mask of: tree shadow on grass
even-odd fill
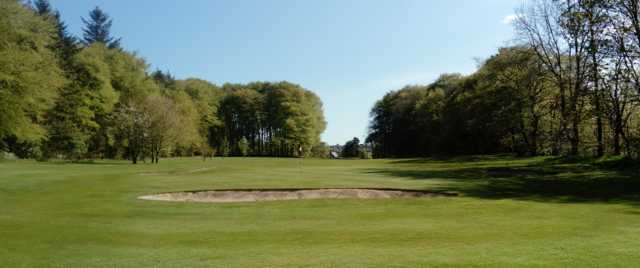
[[[119,161],[113,160],[104,161],[102,160],[78,160],[74,161],[70,160],[53,160],[49,161],[43,162],[48,164],[63,165],[101,165],[105,166],[124,165],[132,165],[130,161],[118,160]]]
[[[482,166],[464,165],[470,161],[457,160],[449,161],[419,159],[394,161],[392,168],[384,169],[368,170],[367,173],[374,173],[416,180],[430,180],[437,181],[434,187],[439,190],[454,191],[466,196],[490,199],[510,199],[531,200],[549,202],[565,202],[569,203],[592,202],[620,203],[640,205],[640,174],[638,165],[635,161],[623,159],[617,159],[609,161],[598,161],[587,159],[542,158],[531,161],[523,161],[512,165],[507,161],[513,159],[501,157],[489,158],[484,157],[480,160],[486,161]],[[459,164],[442,166],[436,163],[442,163]],[[432,166],[428,163],[437,164]]]
[[[457,156],[451,157],[447,156],[433,157],[427,158],[405,159],[400,159],[392,161],[391,163],[398,164],[415,164],[438,163],[446,163],[450,164],[459,163],[470,163],[484,161],[504,161],[520,159],[528,159],[525,157],[516,157],[518,156],[503,154],[505,155],[479,155]]]

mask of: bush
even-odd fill
[[[15,160],[19,158],[17,156],[12,153],[8,152],[0,151],[0,161],[3,160]]]
[[[361,152],[360,145],[360,140],[356,137],[353,138],[353,139],[345,143],[342,150],[341,155],[342,157],[347,158],[353,158],[360,157],[360,150]]]
[[[242,156],[247,156],[249,153],[249,144],[246,138],[244,136],[243,138],[239,140],[237,146],[239,151]]]
[[[311,148],[310,156],[316,158],[329,158],[330,156],[330,148],[326,143],[322,142],[320,142]]]
[[[372,153],[364,150],[360,150],[359,155],[360,158],[363,159],[372,159],[373,157],[372,158]]]
[[[219,145],[219,150],[217,150],[221,156],[225,157],[229,156],[230,152],[230,148],[229,143],[227,139],[223,139],[223,140],[220,146]]]

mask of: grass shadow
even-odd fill
[[[126,160],[118,161],[110,160],[106,161],[98,160],[48,160],[48,161],[43,162],[48,164],[65,165],[99,165],[109,166],[118,165],[132,165],[130,161],[124,161]]]
[[[607,202],[640,204],[640,165],[635,161],[621,158],[605,159],[597,159],[587,158],[579,159],[553,158],[536,158],[529,161],[520,161],[514,164],[509,162],[515,159],[511,157],[496,156],[492,157],[481,157],[446,160],[418,159],[392,161],[392,168],[369,170],[365,172],[417,180],[437,180],[445,183],[439,183],[435,186],[438,190],[455,191],[467,196],[491,199],[517,199],[556,202]],[[481,165],[473,165],[478,161],[486,161]]]
[[[455,156],[440,156],[425,158],[403,159],[394,160],[390,163],[397,164],[416,164],[439,163],[446,163],[450,164],[459,163],[475,163],[480,162],[503,161],[507,161],[523,159],[528,159],[528,157],[523,157],[510,154],[500,154],[498,155],[477,155]]]

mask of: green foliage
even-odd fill
[[[86,89],[91,97],[91,106],[99,112],[104,113],[110,112],[118,101],[119,94],[114,87],[115,84],[122,84],[113,74],[112,61],[109,61],[110,55],[114,52],[101,44],[98,43],[85,48],[75,56],[74,61],[76,68],[77,76],[75,81],[82,87]]]
[[[70,77],[72,71],[71,60],[74,55],[79,52],[78,42],[76,38],[68,32],[66,24],[62,21],[60,13],[58,11],[54,11],[48,0],[36,0],[34,3],[34,8],[38,15],[39,15],[46,20],[51,22],[55,25],[56,33],[51,37],[54,39],[54,43],[49,47],[56,55],[60,63],[60,67],[66,72],[65,76]]]
[[[146,125],[149,121],[148,117],[142,112],[142,108],[140,103],[129,102],[131,103],[121,103],[114,112],[113,117],[116,123],[115,126],[121,140],[120,145],[125,148],[129,159],[135,164],[142,155],[144,151],[145,141],[145,132],[149,126]]]
[[[62,154],[72,158],[88,157],[88,153],[104,155],[109,147],[113,145],[111,114],[118,103],[129,102],[141,103],[148,94],[157,90],[155,84],[147,79],[145,72],[146,64],[135,56],[122,50],[110,49],[99,42],[85,48],[73,57],[71,63],[73,67],[73,82],[63,88],[61,97],[57,99],[54,108],[48,113],[47,124],[50,134],[48,145],[48,150],[55,154]]]
[[[373,144],[373,152],[376,157],[405,157],[443,155],[509,153],[537,155],[540,148],[548,148],[552,146],[551,141],[553,118],[549,116],[552,87],[547,81],[547,74],[539,62],[533,51],[522,47],[502,48],[499,53],[485,61],[476,73],[466,77],[458,75],[444,75],[428,86],[408,86],[398,91],[388,93],[374,107],[371,112],[372,120],[367,141]]]
[[[119,102],[125,102],[132,101],[139,102],[143,101],[147,96],[158,91],[158,85],[151,79],[147,76],[148,66],[145,60],[133,53],[125,51],[121,49],[114,49],[108,48],[99,43],[90,47],[96,47],[104,52],[104,61],[108,66],[111,85],[119,94]]]
[[[237,85],[227,84],[223,86],[223,90],[227,93],[221,103],[219,113],[224,125],[222,132],[226,139],[232,144],[237,144],[240,139],[245,138],[249,141],[252,154],[278,156],[301,156],[308,155],[313,145],[318,143],[326,124],[324,119],[321,101],[315,94],[296,85],[286,82],[278,83],[253,83],[246,85]],[[235,147],[231,154],[240,154]]]
[[[153,79],[161,88],[170,89],[175,89],[176,87],[176,81],[175,77],[171,75],[168,71],[165,73],[159,70],[157,70],[150,74]]]
[[[48,15],[53,13],[53,11],[50,4],[48,0],[37,0],[33,2],[34,8],[38,15],[42,16],[44,15]]]
[[[175,91],[167,93],[175,106],[175,110],[171,111],[172,115],[167,114],[167,116],[172,116],[176,117],[175,127],[177,132],[171,140],[176,147],[185,148],[187,151],[197,149],[204,141],[206,137],[200,136],[199,128],[201,121],[200,115],[198,112],[198,108],[191,97],[185,91]],[[163,106],[158,106],[158,109],[163,109]]]
[[[92,10],[90,11],[88,19],[82,18],[82,20],[85,25],[83,29],[83,43],[88,46],[96,43],[100,43],[111,48],[119,48],[120,44],[120,39],[114,39],[111,35],[110,30],[113,22],[108,15],[97,6]]]
[[[360,140],[356,137],[355,137],[350,141],[346,142],[343,148],[341,153],[341,157],[347,158],[351,158],[360,157],[362,156],[361,151],[362,151],[360,147]]]
[[[221,88],[204,80],[193,78],[178,81],[168,72],[157,71],[149,74],[147,63],[135,54],[120,48],[118,39],[111,37],[110,28],[113,21],[97,6],[84,21],[83,47],[78,46],[76,39],[67,33],[66,26],[47,0],[37,0],[31,8],[12,0],[2,0],[0,26],[0,64],[0,105],[0,146],[22,157],[61,157],[74,160],[97,157],[126,157],[136,162],[150,156],[155,163],[161,155],[209,155],[214,150],[223,155],[243,155],[304,156],[309,155],[313,145],[318,144],[325,125],[321,101],[315,94],[297,85],[286,82],[237,85],[228,84]]]
[[[359,157],[361,159],[373,159],[373,157],[372,153],[366,150],[362,149],[359,152],[358,158]]]
[[[47,113],[47,121],[48,136],[46,148],[48,156],[60,154],[64,155],[69,158],[78,159],[86,156],[89,148],[89,139],[100,127],[95,117],[93,98],[90,91],[76,85],[69,85],[63,89],[52,110]]]
[[[55,25],[32,12],[17,1],[11,0],[1,0],[0,5],[0,140],[4,140],[10,137],[14,137],[20,142],[36,142],[45,137],[46,132],[41,124],[45,111],[51,107],[60,87],[66,83],[55,55],[49,48],[55,41],[52,37],[56,32]]]
[[[229,141],[225,138],[223,138],[218,147],[220,149],[216,150],[220,153],[221,156],[225,156],[226,157],[230,155],[230,152],[231,150]]]
[[[244,137],[242,137],[238,142],[237,146],[239,151],[242,156],[247,156],[249,153],[250,149],[248,140]]]
[[[324,142],[320,142],[312,147],[310,151],[310,156],[316,158],[329,158],[331,150],[329,146],[325,143]]]
[[[151,154],[152,162],[158,163],[160,155],[162,151],[173,146],[179,146],[183,140],[189,138],[189,128],[188,123],[184,115],[184,104],[176,102],[175,100],[158,94],[154,94],[147,97],[142,104],[142,113],[146,116],[141,120],[147,120],[142,125],[143,128],[141,132],[145,141],[147,148]],[[192,131],[193,133],[193,126],[191,126]]]
[[[174,81],[176,90],[182,91],[190,96],[197,113],[198,118],[197,127],[202,144],[206,145],[206,147],[215,147],[219,133],[223,127],[223,122],[219,119],[218,114],[220,103],[223,97],[224,93],[219,87],[205,80],[190,78],[190,79]],[[172,84],[165,81],[159,84]],[[167,80],[167,78],[161,78],[161,80]],[[168,75],[159,75],[163,77]]]

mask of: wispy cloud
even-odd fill
[[[502,19],[502,23],[505,24],[512,24],[522,15],[516,14],[509,14]]]

